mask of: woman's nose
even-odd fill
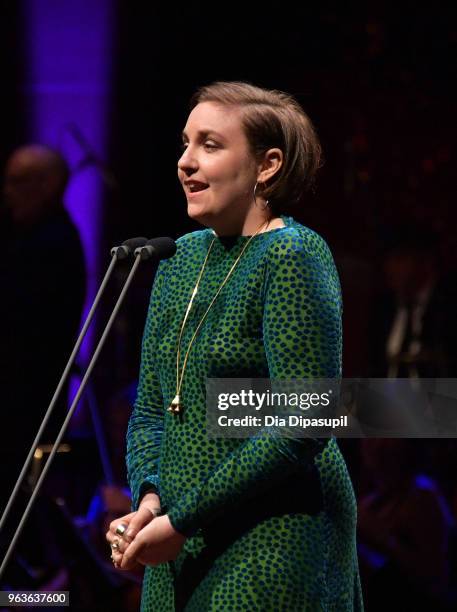
[[[195,170],[198,165],[197,161],[191,150],[188,145],[184,150],[181,156],[178,161],[178,168],[183,171],[190,170]]]

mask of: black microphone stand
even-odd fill
[[[1,577],[33,504],[61,441],[94,366],[131,282],[141,260],[150,258],[154,254],[149,246],[144,246],[135,249],[135,261],[133,265],[102,336],[87,369],[86,373],[81,382],[79,388],[66,417],[34,490],[11,542],[0,568],[0,577]],[[37,434],[2,517],[0,524],[0,528],[3,526],[25,475],[29,464],[42,433],[50,417],[58,396],[69,373],[77,353],[114,267],[118,259],[122,259],[130,253],[131,247],[126,244],[112,250],[113,258],[103,280],[78,339]],[[144,245],[148,241],[144,238],[125,241],[133,243],[134,249],[138,244],[138,240]]]

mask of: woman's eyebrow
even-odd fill
[[[209,130],[200,130],[197,132],[197,136],[201,138],[204,138],[210,135],[213,135],[223,140],[225,140],[224,136],[216,131],[211,129],[207,129]],[[189,138],[188,137],[185,131],[182,132],[182,138],[185,139]]]

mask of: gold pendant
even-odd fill
[[[173,414],[180,414],[182,411],[182,405],[180,402],[180,398],[179,394],[177,394],[171,403],[167,410]]]

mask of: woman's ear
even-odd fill
[[[257,179],[257,183],[266,183],[270,179],[278,172],[282,165],[283,161],[283,155],[282,151],[278,148],[272,148],[265,153],[264,158],[262,162],[259,166],[259,173]]]

